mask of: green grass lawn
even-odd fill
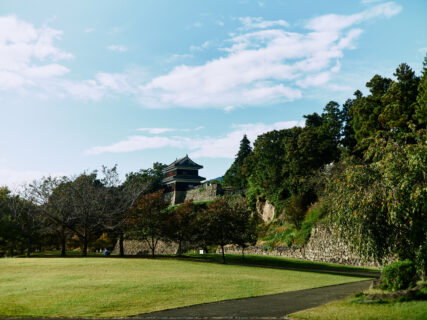
[[[0,317],[103,317],[126,316],[153,311],[207,302],[277,293],[363,280],[359,277],[354,277],[330,274],[219,264],[177,260],[169,258],[146,259],[90,257],[84,258],[0,258]]]
[[[343,300],[333,302],[314,308],[301,311],[290,315],[291,319],[322,320],[340,320],[344,319],[349,320],[405,320],[409,319],[414,320],[422,320],[427,319],[427,301],[396,302],[384,304],[363,304],[351,302],[352,298],[348,298]]]

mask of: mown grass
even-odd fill
[[[328,274],[219,264],[177,260],[169,258],[139,259],[93,257],[85,258],[71,258],[10,258],[0,259],[0,317],[110,317],[127,316],[159,310],[207,302],[284,292],[362,280],[361,278]]]
[[[352,302],[352,298],[348,298],[343,300],[333,302],[318,307],[297,312],[288,316],[294,319],[319,320],[340,320],[344,319],[349,320],[405,320],[409,319],[414,320],[422,320],[427,319],[427,301],[396,302],[381,304],[377,303],[373,304],[363,304]]]

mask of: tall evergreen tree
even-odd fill
[[[237,189],[246,189],[247,185],[247,167],[245,164],[245,159],[252,153],[252,149],[250,145],[250,141],[245,134],[240,143],[240,147],[235,159],[235,160],[231,166],[227,171],[224,176],[224,183]]]
[[[422,75],[420,81],[418,88],[417,104],[415,112],[415,120],[424,128],[426,127],[427,121],[427,53],[424,59]]]
[[[398,132],[407,132],[410,130],[408,124],[413,121],[414,115],[415,114],[416,100],[418,92],[419,77],[416,76],[414,71],[405,63],[401,63],[394,73],[397,81],[393,81],[386,93],[382,96],[381,100],[384,106],[384,108],[378,118],[379,121],[384,128],[388,130],[392,130]]]

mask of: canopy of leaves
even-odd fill
[[[417,132],[406,134],[404,139],[396,139],[395,136],[374,138],[369,141],[369,146],[362,161],[348,159],[340,172],[332,176],[328,184],[328,190],[331,197],[332,210],[331,215],[342,235],[349,240],[362,255],[373,257],[381,261],[388,258],[395,253],[399,259],[408,259],[422,264],[425,271],[427,223],[427,156],[426,131],[422,130]],[[405,142],[409,139],[415,142],[410,144]]]

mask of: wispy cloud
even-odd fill
[[[251,141],[255,140],[257,136],[268,131],[289,128],[296,126],[303,126],[305,121],[286,121],[284,122],[278,122],[271,124],[266,124],[262,123],[234,125],[231,132],[224,136],[214,137],[210,136],[206,137],[168,136],[157,136],[136,135],[130,136],[123,140],[107,146],[96,146],[86,151],[86,154],[94,155],[109,152],[113,153],[128,152],[151,149],[156,149],[168,147],[183,149],[187,150],[193,158],[199,158],[203,157],[208,158],[233,158],[236,153],[243,135],[246,134]],[[146,131],[153,134],[159,134],[176,130],[168,128],[141,128],[140,131]],[[199,127],[192,130],[200,130]]]
[[[77,99],[99,101],[107,96],[124,94],[131,95],[145,107],[154,108],[184,107],[191,108],[218,108],[227,111],[245,106],[262,106],[274,103],[290,101],[301,98],[308,87],[322,87],[329,88],[338,87],[334,80],[339,73],[339,64],[346,50],[354,49],[362,32],[360,25],[364,21],[380,18],[389,18],[401,12],[401,7],[392,1],[371,6],[361,12],[351,15],[339,15],[331,14],[313,18],[305,23],[305,30],[297,32],[288,31],[288,26],[285,20],[268,21],[258,17],[240,17],[243,28],[220,43],[227,44],[220,52],[220,56],[199,65],[177,65],[170,71],[156,77],[135,77],[130,70],[119,73],[99,72],[88,79],[72,79],[67,77],[71,70],[61,62],[74,58],[73,54],[59,48],[55,43],[61,39],[62,31],[46,27],[37,28],[29,23],[12,16],[0,17],[0,90],[14,90],[27,91],[35,95],[66,98],[70,96]],[[188,58],[213,45],[217,42],[205,41],[200,45],[191,47],[189,54],[171,56],[171,59]],[[128,50],[125,46],[113,43],[107,49],[122,53]]]
[[[361,3],[364,4],[369,4],[374,3],[383,2],[386,0],[361,0]]]
[[[261,17],[239,17],[238,19],[243,26],[242,29],[262,29],[274,27],[288,27],[289,23],[284,20],[272,20],[274,21],[265,20]]]
[[[190,46],[190,51],[201,51],[207,48],[212,45],[212,42],[210,41],[206,41],[204,42],[200,45],[198,46],[194,45]]]
[[[83,31],[86,33],[91,33],[95,31],[95,29],[93,28],[87,28]]]
[[[124,52],[128,51],[128,48],[122,45],[111,45],[106,48],[109,50],[119,52]]]
[[[307,32],[303,33],[290,32],[282,29],[274,28],[274,26],[286,26],[286,21],[266,21],[256,18],[242,18],[242,22],[249,28],[256,27],[261,30],[244,32],[229,39],[231,45],[223,49],[228,54],[198,66],[183,65],[176,67],[169,73],[155,78],[145,85],[140,86],[140,101],[142,105],[152,108],[175,106],[195,108],[237,106],[264,105],[275,102],[291,101],[302,97],[302,89],[312,86],[325,86],[333,80],[333,74],[339,72],[337,66],[344,55],[344,51],[356,48],[355,42],[362,33],[362,29],[355,27],[366,20],[383,17],[389,18],[400,12],[401,7],[392,2],[389,2],[372,7],[354,15],[325,15],[309,20],[305,25]]]
[[[147,132],[150,134],[159,134],[171,132],[183,132],[198,131],[204,129],[204,127],[203,126],[199,126],[195,128],[176,129],[178,128],[138,128],[137,131],[146,132]]]

